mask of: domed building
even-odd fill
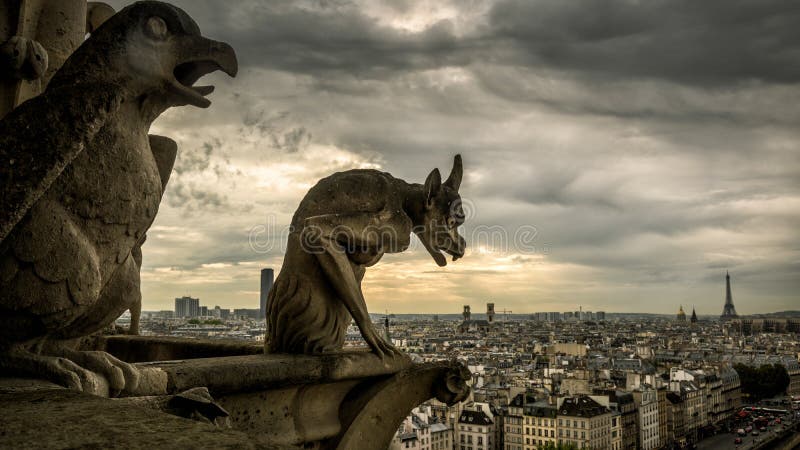
[[[686,322],[686,315],[681,305],[677,314],[677,321],[680,322]]]

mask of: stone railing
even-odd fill
[[[100,337],[91,345],[137,365],[142,377],[136,392],[126,392],[115,400],[75,393],[64,394],[60,388],[45,382],[20,384],[8,379],[0,381],[0,403],[5,411],[19,410],[22,404],[31,409],[31,396],[38,398],[43,410],[52,411],[54,401],[64,410],[80,409],[91,398],[92,409],[112,417],[123,404],[134,417],[161,417],[175,426],[173,433],[184,433],[184,428],[201,434],[215,426],[174,418],[165,406],[178,394],[199,387],[207,388],[216,406],[229,415],[217,425],[218,437],[229,436],[236,446],[246,443],[265,448],[386,449],[400,424],[412,408],[431,398],[451,404],[467,398],[469,373],[462,364],[454,362],[416,364],[405,358],[382,360],[367,351],[353,351],[315,356],[304,355],[262,354],[262,347],[243,343],[133,336]],[[82,430],[80,423],[70,423],[72,445],[90,445],[94,440],[80,441],[79,436],[90,437],[95,430]],[[22,434],[0,435],[0,447],[14,448],[21,443]],[[23,414],[7,416],[9,430],[24,429],[23,425],[14,421],[27,417]],[[120,423],[115,427],[109,426],[109,433],[130,423],[130,418],[119,417]],[[47,442],[38,441],[40,446],[47,447]],[[141,410],[150,409],[149,416]],[[189,358],[192,354],[205,357]]]

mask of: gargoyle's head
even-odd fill
[[[235,52],[228,44],[208,39],[201,35],[198,25],[183,10],[168,4],[155,1],[141,1],[125,8],[111,17],[91,33],[90,37],[69,59],[53,80],[56,85],[78,78],[79,82],[92,81],[120,84],[133,95],[139,103],[154,111],[156,116],[169,107],[189,104],[204,108],[210,106],[210,101],[204,97],[213,91],[213,86],[192,86],[201,76],[219,70],[235,77],[238,67]]]
[[[466,245],[465,239],[458,233],[458,228],[464,221],[464,214],[461,203],[461,198],[458,192],[463,174],[461,155],[456,155],[451,173],[446,181],[442,183],[439,169],[434,169],[428,176],[423,187],[424,197],[424,207],[419,222],[414,224],[414,231],[432,257],[439,266],[446,266],[447,262],[442,252],[452,255],[454,261],[463,256],[465,251]]]

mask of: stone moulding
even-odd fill
[[[137,362],[142,378],[136,392],[122,393],[129,398],[172,395],[196,387],[206,387],[218,404],[230,414],[229,421],[234,430],[243,431],[259,445],[284,448],[355,449],[386,449],[397,427],[412,408],[433,397],[450,405],[465,399],[469,393],[469,371],[459,362],[412,363],[407,357],[382,359],[366,350],[317,355],[253,354],[257,347],[248,344],[166,338],[115,336],[99,339],[94,345],[124,360],[168,359],[194,351],[209,357],[165,361]]]

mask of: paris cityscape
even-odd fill
[[[555,448],[636,449],[671,449],[680,448],[729,449],[778,448],[800,420],[800,311],[746,316],[738,316],[733,300],[730,274],[725,274],[725,288],[720,290],[720,315],[698,315],[679,304],[676,315],[621,313],[579,310],[518,314],[497,308],[491,301],[483,305],[464,305],[462,314],[372,314],[372,319],[386,339],[420,363],[456,359],[465,363],[471,372],[473,392],[470,399],[450,407],[433,399],[414,409],[397,430],[389,449],[450,450],[525,450]],[[261,303],[259,308],[224,309],[200,304],[200,298],[176,297],[174,311],[143,311],[139,333],[165,336],[246,341],[262,344],[265,337],[264,307],[275,275],[273,269],[261,270]],[[346,348],[365,347],[358,329],[352,325],[347,329]],[[116,321],[121,330],[131,325],[129,313]]]

